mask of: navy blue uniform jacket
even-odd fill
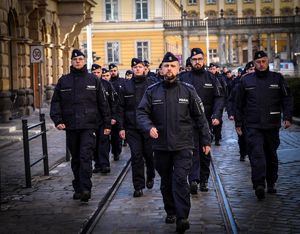
[[[111,118],[109,108],[100,80],[95,75],[88,73],[85,65],[84,68],[80,70],[75,69],[71,66],[71,71],[68,75],[63,75],[58,81],[51,101],[50,116],[56,126],[59,124],[65,124],[66,130],[85,129],[97,129],[100,124],[104,124],[104,128],[110,128],[110,122]]]
[[[153,140],[153,149],[156,150],[175,151],[185,149],[194,149],[193,132],[196,128],[200,133],[203,145],[210,145],[210,133],[207,121],[204,112],[203,105],[193,86],[178,80],[173,83],[168,83],[163,81],[153,85],[148,88],[137,110],[137,120],[140,127],[149,135],[151,127],[157,127],[159,137]]]

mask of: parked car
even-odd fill
[[[280,62],[280,70],[276,72],[280,72],[283,76],[288,77],[294,77],[295,75],[295,68],[293,63],[291,62]],[[269,65],[269,69],[272,71],[274,71],[274,63],[270,63]]]

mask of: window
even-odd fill
[[[216,0],[207,0],[207,4],[216,4]]]
[[[108,21],[114,20],[118,20],[118,0],[105,0],[106,17],[106,20],[110,20]]]
[[[272,0],[262,0],[263,3],[267,3],[272,2]]]
[[[226,3],[230,4],[235,3],[235,0],[226,0]]]
[[[209,53],[210,61],[214,61],[215,63],[217,56],[217,49],[209,49]]]
[[[255,1],[253,0],[244,0],[244,3],[253,3]]]
[[[107,47],[106,45],[107,51],[107,63],[117,63],[117,65],[120,61],[119,60],[119,42],[107,42]]]
[[[149,42],[147,41],[138,41],[136,44],[137,52],[137,54],[136,52],[138,58],[142,60],[149,60]]]
[[[188,3],[189,5],[193,5],[197,4],[197,0],[189,0]]]
[[[148,0],[136,0],[136,18],[137,20],[141,20],[148,19]]]

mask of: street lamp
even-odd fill
[[[206,17],[202,20],[206,22],[206,41],[207,55],[207,65],[208,67],[210,62],[209,53],[209,40],[208,25],[208,17]]]

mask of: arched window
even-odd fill
[[[243,12],[243,16],[246,17],[254,17],[255,16],[255,12],[254,9],[248,8],[246,9],[244,9]]]
[[[272,16],[273,15],[273,11],[274,11],[272,8],[268,7],[263,7],[265,8],[261,9],[261,12],[262,16]]]
[[[293,8],[287,7],[282,8],[280,9],[281,15],[282,16],[292,16],[293,14]]]

